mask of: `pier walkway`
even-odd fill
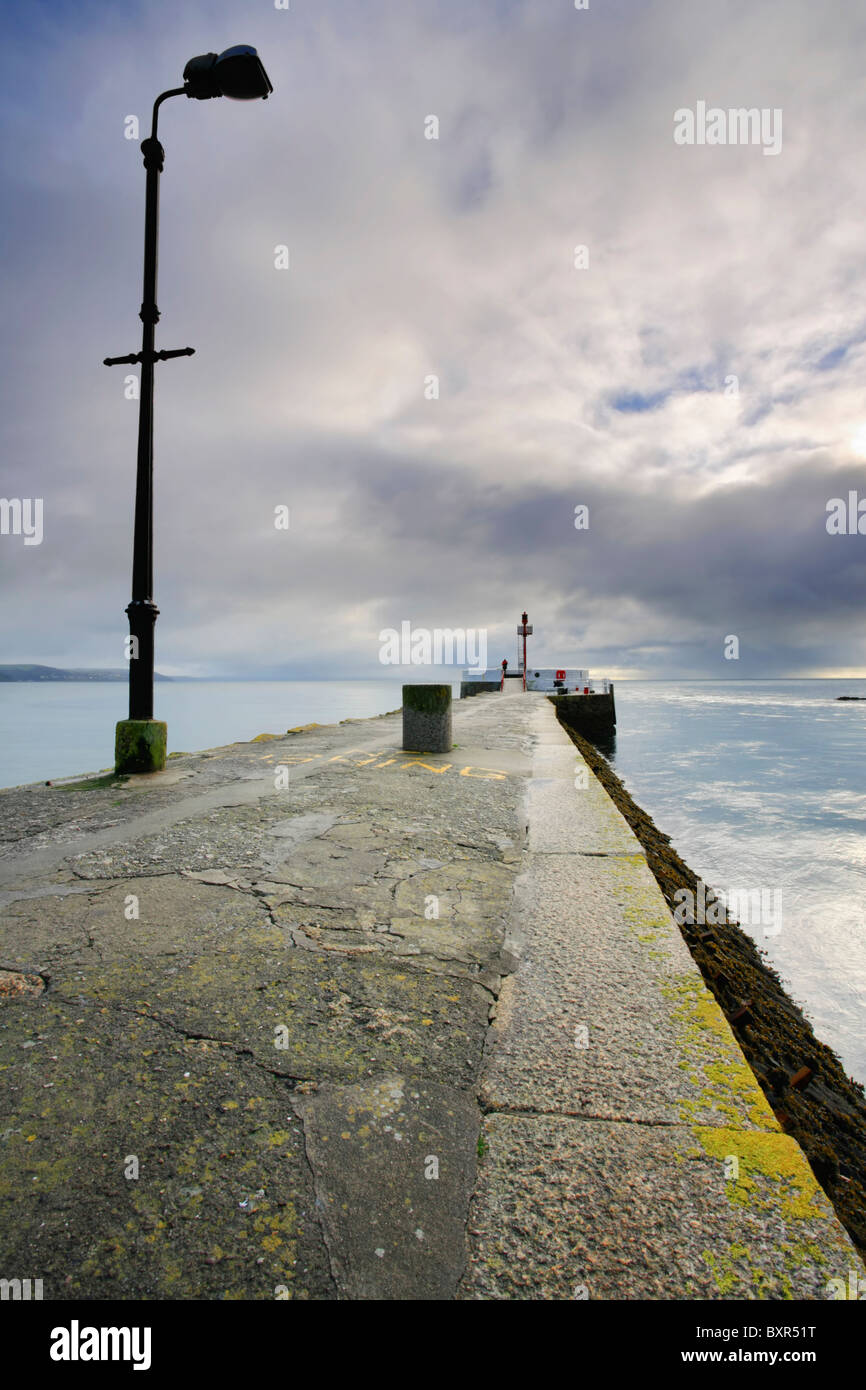
[[[402,753],[400,714],[297,732],[172,759],[165,773],[127,781],[0,791],[0,1278],[43,1279],[44,1298],[826,1299],[828,1282],[865,1271],[796,1143],[781,1132],[669,914],[638,843],[565,734],[544,695],[486,694],[455,704],[452,754]]]

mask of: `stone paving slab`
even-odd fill
[[[475,1176],[478,1112],[473,1096],[395,1074],[376,1077],[358,1086],[321,1089],[318,1094],[297,1099],[294,1108],[304,1121],[308,1157],[315,1176],[316,1198],[340,1294],[351,1299],[450,1299],[466,1266],[465,1215]]]
[[[556,853],[526,855],[524,874],[516,887],[516,910],[531,929],[520,971],[505,980],[488,1042],[489,1058],[481,1088],[482,1105],[497,1109],[535,1109],[600,1118],[671,1124],[687,1119],[707,1124],[778,1127],[728,1026],[702,980],[643,856],[602,858]]]
[[[575,760],[571,757],[564,777],[542,776],[533,768],[533,778],[528,785],[527,818],[529,829],[528,848],[549,854],[578,855],[643,855],[643,851],[627,824],[599,782],[580,759],[586,782],[576,788],[573,783]]]
[[[540,849],[547,853],[580,854],[643,854],[642,849],[621,814],[556,721],[550,722],[552,708],[548,700],[545,705],[536,706],[532,721],[533,746],[531,779],[528,785],[527,819],[529,850]]]
[[[796,1142],[785,1135],[573,1119],[561,1115],[529,1116],[495,1114],[486,1116],[482,1133],[485,1151],[469,1216],[470,1262],[458,1295],[465,1299],[825,1299],[830,1278],[847,1278],[849,1270],[861,1266]]]

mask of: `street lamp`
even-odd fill
[[[105,365],[141,364],[133,555],[132,598],[126,610],[129,621],[129,718],[116,725],[115,766],[117,772],[153,772],[165,767],[167,735],[167,724],[153,719],[154,629],[159,610],[153,600],[153,407],[154,363],[176,357],[193,355],[194,348],[155,351],[155,328],[160,316],[156,301],[159,195],[159,178],[164,162],[164,150],[157,137],[159,107],[167,98],[180,95],[199,100],[223,96],[237,100],[266,99],[273,89],[255,48],[240,44],[218,55],[211,53],[191,59],[183,70],[184,86],[162,92],[154,103],[150,137],[141,146],[146,176],[146,193],[143,298],[139,316],[143,324],[141,352],[104,360]]]

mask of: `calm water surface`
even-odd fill
[[[168,722],[168,752],[194,751],[249,739],[263,732],[283,733],[287,728],[310,722],[331,723],[347,718],[364,718],[398,708],[402,701],[401,683],[395,680],[262,682],[170,681],[155,686],[155,716]],[[0,787],[106,769],[114,762],[114,723],[127,717],[128,697],[126,682],[0,682]]]

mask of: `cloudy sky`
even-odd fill
[[[829,499],[866,496],[866,14],[861,1],[709,0],[543,0],[292,0],[287,11],[266,0],[150,0],[145,4],[28,2],[6,7],[0,92],[4,205],[1,495],[44,499],[43,543],[0,535],[2,661],[121,667],[130,579],[137,403],[125,398],[126,369],[101,360],[139,349],[144,178],[139,142],[125,137],[135,114],[145,132],[154,95],[179,83],[188,57],[243,42],[257,46],[275,89],[267,103],[169,101],[164,107],[158,347],[195,347],[196,356],[157,366],[155,562],[158,668],[170,674],[381,675],[379,631],[388,627],[488,629],[490,663],[514,657],[520,609],[535,622],[535,662],[589,666],[597,675],[737,677],[866,673],[866,535],[828,535]],[[676,144],[674,112],[699,105],[780,112],[781,150],[765,155],[764,144]],[[278,506],[290,507],[290,530],[273,525]],[[724,659],[728,636],[739,637],[739,661]],[[575,507],[588,507],[588,528],[575,529]]]

